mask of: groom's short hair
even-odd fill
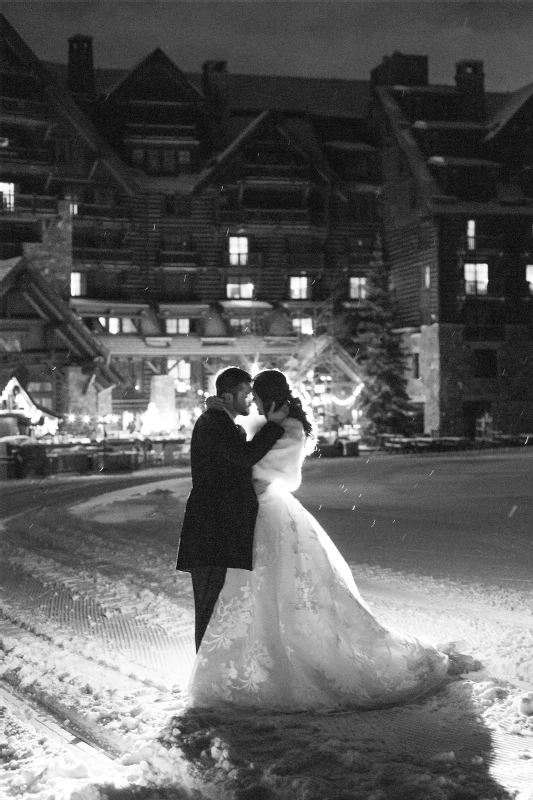
[[[217,396],[221,396],[226,393],[230,393],[233,394],[242,383],[252,383],[252,377],[248,372],[236,367],[229,367],[218,374],[215,381],[216,392]]]

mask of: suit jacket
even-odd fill
[[[191,465],[193,486],[187,501],[178,553],[177,570],[189,571],[195,567],[212,566],[252,569],[253,537],[258,508],[258,502],[252,482],[252,466],[260,460],[283,434],[285,429],[273,422],[267,422],[251,441],[246,441],[243,429],[237,426],[224,410],[209,409],[198,418],[193,430],[191,442]]]

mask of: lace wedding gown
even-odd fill
[[[413,637],[393,631],[377,620],[359,594],[349,567],[322,527],[290,493],[300,486],[305,437],[300,422],[291,418],[284,422],[285,434],[253,469],[260,492],[254,540],[254,571],[230,569],[195,661],[189,687],[189,707],[239,706],[282,711],[313,710],[344,708],[377,708],[413,699],[438,685],[447,673],[448,657]]]

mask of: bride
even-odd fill
[[[377,708],[404,702],[428,692],[442,682],[448,670],[448,657],[413,637],[394,631],[377,620],[359,593],[349,567],[322,527],[292,495],[301,483],[301,468],[312,434],[312,425],[298,398],[293,395],[283,374],[275,369],[262,372],[253,381],[254,398],[260,415],[275,402],[277,407],[288,401],[290,415],[282,424],[286,432],[252,471],[260,505],[254,535],[253,571],[230,568],[194,664],[189,687],[188,707],[212,707],[226,705],[281,711],[325,710],[356,708]]]

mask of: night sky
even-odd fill
[[[77,32],[94,36],[95,65],[101,67],[130,68],[159,45],[184,71],[198,72],[206,59],[226,59],[231,72],[238,73],[367,79],[372,68],[395,50],[429,56],[430,82],[454,83],[455,62],[463,58],[480,59],[485,62],[486,86],[491,91],[511,91],[533,80],[533,2],[496,1],[492,2],[414,2],[377,0],[305,2],[234,2],[230,0],[182,2],[178,0],[124,2],[117,0],[50,2],[18,0],[2,3],[2,11],[38,56],[45,60],[66,62],[67,38]]]

